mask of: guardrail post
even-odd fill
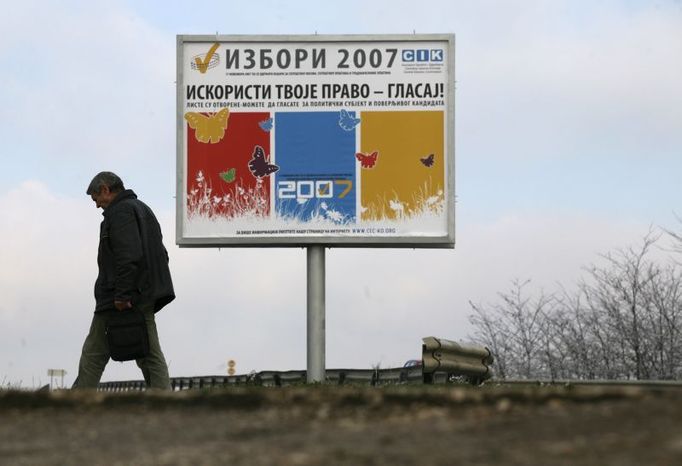
[[[324,382],[325,378],[325,252],[324,245],[309,245],[307,249],[307,370],[306,375],[307,383]]]

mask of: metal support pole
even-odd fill
[[[325,250],[323,245],[312,245],[307,247],[307,383],[325,382]]]

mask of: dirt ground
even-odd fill
[[[205,391],[117,394],[62,392],[44,393],[0,392],[0,465],[429,465],[682,465],[682,390],[623,387],[501,387],[418,386],[368,387],[305,386],[272,388],[252,387]]]

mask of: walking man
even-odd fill
[[[133,308],[144,313],[149,339],[149,355],[135,361],[142,372],[147,388],[171,389],[167,365],[160,346],[155,321],[155,313],[175,298],[168,262],[168,254],[162,242],[161,228],[151,209],[139,199],[132,190],[125,189],[122,181],[116,174],[109,172],[99,172],[92,180],[86,191],[98,208],[103,208],[97,263],[99,271],[94,290],[96,305],[90,329],[84,343],[79,364],[79,372],[72,388],[96,388],[110,357],[105,334],[106,323],[109,316],[119,312],[129,312]]]

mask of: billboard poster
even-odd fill
[[[454,37],[450,35],[347,36],[182,36],[178,36],[177,65],[177,243],[181,246],[295,246],[314,244],[365,247],[454,247]]]

